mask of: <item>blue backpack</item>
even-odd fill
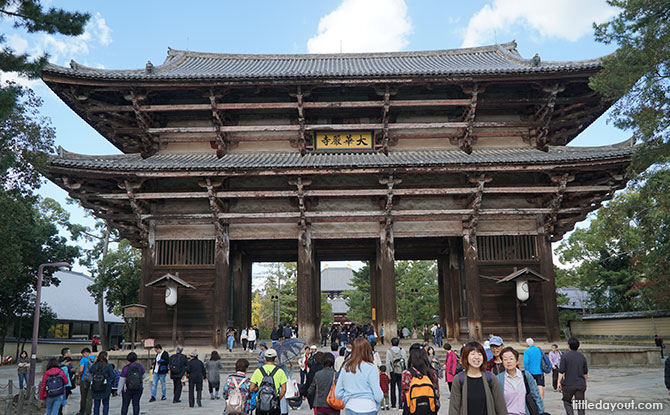
[[[543,352],[541,352],[542,359],[541,360],[541,369],[543,373],[547,374],[551,373],[552,369],[552,366],[550,361],[547,355]]]

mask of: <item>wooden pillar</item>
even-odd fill
[[[314,323],[316,331],[317,344],[320,344],[320,329],[322,317],[321,310],[321,275],[320,262],[315,260],[313,267],[313,277],[314,305]]]
[[[313,242],[311,239],[311,225],[307,224],[301,226],[298,241],[297,294],[297,323],[299,327],[299,336],[309,344],[316,344],[318,341],[318,328],[319,320],[315,314],[316,307],[315,302],[320,303],[320,299],[315,297],[315,259]]]
[[[214,259],[215,265],[215,274],[213,299],[215,313],[214,318],[213,343],[215,348],[225,343],[225,333],[229,316],[228,317],[230,275],[230,244],[228,230],[228,225],[223,225],[217,228],[217,232],[215,246],[215,255]]]
[[[383,303],[382,308],[382,314],[378,318],[380,322],[384,326],[385,338],[390,339],[397,336],[397,317],[396,294],[394,256],[394,247],[392,230],[387,231],[382,223],[382,229],[380,238],[377,242],[376,256],[376,265],[378,282],[376,287],[378,302],[377,304]]]
[[[242,290],[241,307],[242,311],[241,316],[241,321],[240,323],[242,328],[248,328],[251,324],[251,314],[252,292],[252,262],[245,256],[243,256],[242,265],[242,272],[241,281],[242,285],[241,292]]]
[[[151,332],[152,312],[152,287],[146,287],[145,285],[154,280],[155,248],[155,223],[150,220],[148,244],[142,248],[141,278],[139,290],[139,303],[146,306],[145,318],[141,319],[140,324],[140,330],[139,337],[143,339],[151,338],[157,334]]]
[[[553,253],[550,240],[546,234],[538,234],[537,238],[538,250],[540,257],[540,274],[550,281],[541,282],[542,290],[542,301],[544,305],[545,319],[545,325],[547,333],[547,341],[554,342],[560,340],[560,330],[557,305],[556,292],[555,277],[553,265]]]
[[[233,297],[233,324],[239,336],[245,323],[246,305],[245,297],[247,296],[247,290],[245,282],[244,263],[244,254],[242,250],[238,249],[234,249],[233,253],[232,262]]]
[[[379,334],[380,324],[380,313],[377,290],[377,281],[376,274],[377,276],[376,261],[371,259],[369,262],[369,271],[370,297],[371,315],[372,323],[375,329]]]
[[[458,337],[454,332],[454,322],[452,310],[452,300],[453,296],[451,291],[452,287],[450,281],[450,271],[449,256],[441,256],[438,260],[438,279],[439,299],[440,321],[444,330],[446,339]]]
[[[448,256],[449,260],[448,277],[447,281],[450,288],[450,307],[452,318],[452,331],[454,339],[460,339],[461,296],[460,275],[459,251],[462,251],[461,244],[459,240],[453,237],[450,241],[448,248]]]
[[[480,287],[477,249],[475,233],[466,228],[463,235],[464,265],[466,284],[466,298],[468,314],[469,339],[481,342],[483,337],[481,320],[482,310]]]

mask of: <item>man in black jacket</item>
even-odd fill
[[[186,371],[189,382],[189,407],[194,407],[194,388],[197,392],[197,403],[199,407],[203,406],[201,402],[203,381],[206,377],[204,364],[198,359],[198,355],[195,351],[190,354],[190,359],[187,364]]]
[[[173,382],[174,389],[173,398],[173,403],[178,403],[180,400],[182,389],[182,379],[186,373],[187,358],[183,353],[183,346],[177,346],[176,353],[169,357],[169,364],[170,376]]]
[[[669,394],[670,394],[670,357],[669,357],[665,359],[665,369],[664,373],[665,385],[667,389]]]

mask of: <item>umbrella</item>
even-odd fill
[[[271,347],[277,352],[278,360],[277,364],[280,365],[286,364],[288,361],[297,356],[301,353],[306,343],[302,340],[298,338],[290,338],[276,343]]]

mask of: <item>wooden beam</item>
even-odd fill
[[[471,94],[471,100],[470,104],[466,110],[463,119],[467,126],[463,130],[463,134],[458,140],[459,148],[467,154],[471,154],[473,142],[477,139],[473,136],[473,132],[475,121],[478,98],[478,94],[483,91],[483,88],[479,88],[476,82],[472,87],[464,88],[464,92]]]
[[[141,150],[140,153],[143,158],[147,158],[155,154],[158,150],[158,143],[156,138],[151,132],[147,131],[152,127],[153,121],[150,116],[142,111],[140,107],[140,100],[146,99],[146,96],[139,96],[136,92],[131,90],[124,96],[126,100],[131,101],[137,124],[141,131],[140,136],[140,146]]]
[[[334,189],[332,190],[304,190],[304,197],[347,197],[384,196],[387,191],[383,189]],[[215,198],[276,198],[297,197],[297,191],[293,190],[279,191],[265,190],[257,191],[214,191]],[[394,189],[394,194],[398,196],[422,196],[445,195],[465,195],[474,193],[477,189],[470,188],[430,188],[408,189]],[[558,188],[553,186],[543,186],[539,187],[484,187],[483,194],[544,194],[557,192]],[[203,198],[209,197],[208,192],[144,192],[135,194],[136,199],[180,199]],[[565,188],[564,193],[586,193],[609,192],[611,186],[572,186]],[[90,198],[124,200],[129,197],[124,193],[102,193],[100,194],[91,194]]]
[[[305,131],[372,130],[385,128],[383,123],[368,123],[366,124],[319,124],[305,125]],[[300,131],[300,125],[246,125],[244,126],[226,126],[220,129],[224,132],[267,132]],[[427,123],[393,123],[388,126],[389,130],[416,129],[464,128],[468,126],[468,122],[431,122]],[[203,126],[201,127],[171,127],[149,128],[146,131],[151,134],[178,133],[214,133],[218,130],[214,127]],[[536,126],[537,124],[533,122],[505,121],[480,121],[471,123],[473,128],[523,128]]]
[[[215,151],[218,158],[223,157],[228,152],[229,146],[228,140],[226,134],[222,129],[224,126],[222,111],[217,108],[217,99],[219,96],[215,95],[213,88],[210,88],[209,96],[210,104],[210,109],[212,116],[212,124],[215,129],[217,150]]]
[[[550,126],[556,103],[557,95],[561,92],[565,90],[565,86],[557,82],[543,89],[547,94],[547,102],[538,109],[535,114],[534,119],[542,125],[535,131],[535,139],[537,148],[543,151],[548,151],[548,139]]]

